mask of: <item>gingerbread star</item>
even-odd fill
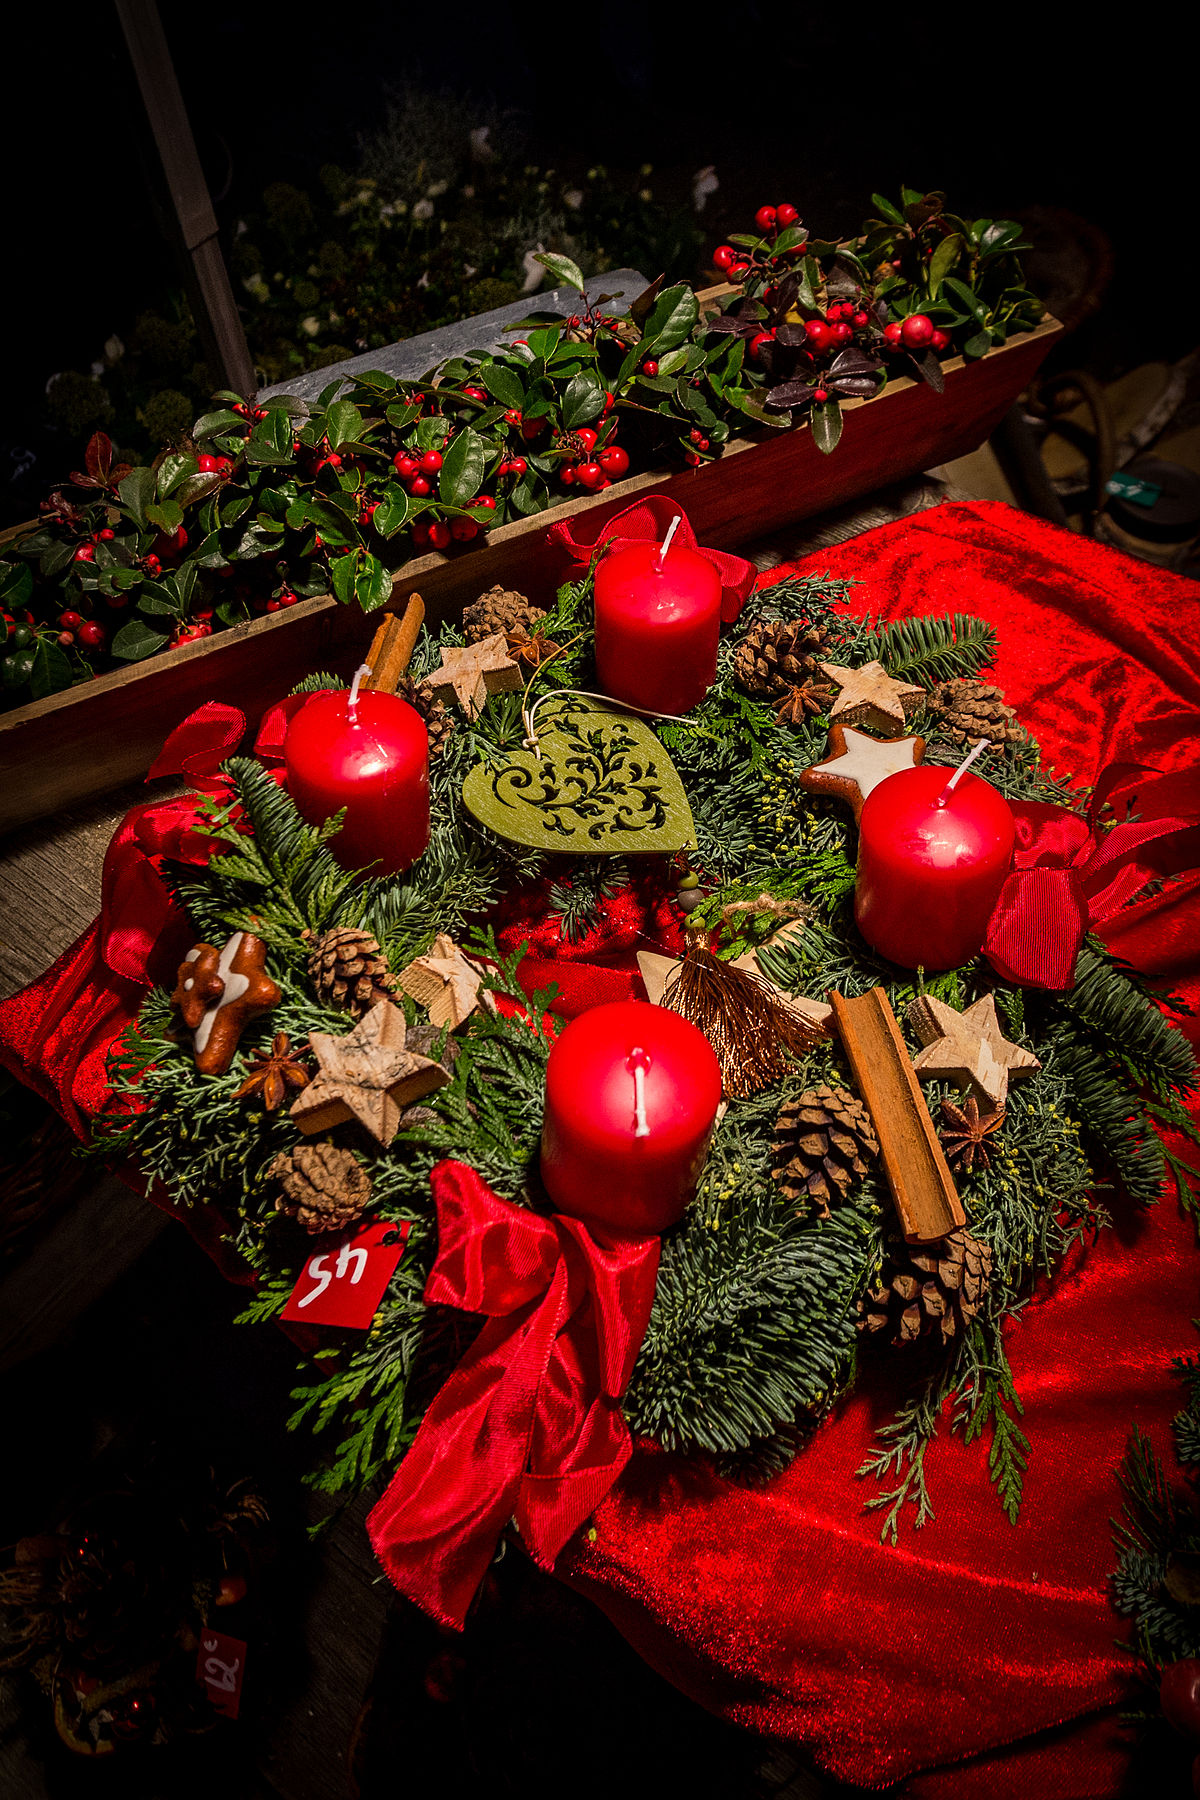
[[[925,1046],[914,1059],[913,1068],[924,1078],[952,1080],[964,1087],[975,1087],[997,1109],[1006,1102],[1009,1078],[1037,1070],[1041,1065],[1035,1056],[1004,1037],[998,1022],[994,995],[985,996],[961,1013],[932,995],[922,995],[910,1002],[906,1016]]]
[[[400,990],[428,1009],[429,1022],[436,1027],[448,1026],[456,1030],[478,1007],[482,970],[465,955],[447,934],[439,934],[426,954],[415,959],[396,977]]]
[[[449,1072],[439,1064],[406,1048],[406,1025],[403,1012],[389,1001],[381,1001],[344,1037],[313,1031],[309,1043],[320,1071],[290,1109],[290,1115],[302,1132],[309,1136],[354,1118],[385,1147],[396,1135],[404,1108],[449,1080]]]
[[[880,661],[871,661],[855,669],[823,662],[820,669],[842,690],[829,713],[831,722],[868,724],[883,732],[896,726],[902,730],[905,723],[905,702],[925,697],[924,688],[903,683],[889,676]]]
[[[477,717],[491,693],[520,688],[522,680],[520,669],[510,656],[504,634],[498,633],[467,646],[443,648],[441,666],[423,679],[421,684],[445,702],[453,695],[457,699],[468,719]]]
[[[240,1037],[250,1019],[280,1004],[281,990],[265,971],[266,943],[249,932],[237,932],[228,939],[221,950],[204,943],[194,946],[179,967],[173,1000],[180,1009],[184,1024],[192,1032],[195,1067],[202,1074],[223,1074],[232,1066]]]
[[[836,723],[830,727],[829,741],[830,759],[801,771],[799,784],[809,792],[831,794],[846,801],[851,807],[856,820],[860,817],[863,804],[871,791],[890,775],[915,766],[923,760],[926,741],[921,737],[881,740]]]

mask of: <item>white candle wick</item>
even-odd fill
[[[349,693],[348,704],[349,720],[351,724],[357,724],[357,705],[361,681],[372,672],[370,665],[363,664],[356,669]]]
[[[627,1067],[632,1070],[634,1084],[635,1138],[644,1138],[650,1135],[650,1129],[647,1118],[645,1100],[645,1075],[650,1063],[650,1058],[646,1051],[640,1048],[634,1048],[627,1059]]]
[[[950,778],[937,801],[938,806],[944,805],[946,799],[971,765],[989,745],[990,740],[982,737],[972,749]]]
[[[661,570],[667,553],[671,545],[674,536],[682,520],[682,514],[676,514],[665,534],[657,559],[657,568]]]

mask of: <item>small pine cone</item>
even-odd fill
[[[868,1110],[851,1091],[821,1084],[782,1107],[775,1127],[773,1176],[787,1197],[797,1202],[807,1201],[823,1219],[829,1216],[829,1201],[844,1197],[852,1182],[868,1173],[869,1160],[878,1154],[878,1142]]]
[[[828,655],[829,643],[825,634],[804,621],[788,622],[760,622],[752,627],[738,647],[734,659],[734,678],[740,688],[754,699],[783,699],[794,689],[816,681],[827,689],[830,700],[834,691],[821,672],[820,660]]]
[[[312,1234],[344,1228],[360,1217],[371,1194],[371,1179],[351,1152],[326,1141],[299,1144],[289,1153],[279,1153],[268,1169],[268,1176],[278,1180],[285,1191],[276,1203],[276,1208],[297,1219]]]
[[[892,1329],[894,1344],[908,1343],[937,1331],[946,1344],[979,1312],[990,1282],[993,1262],[992,1250],[965,1228],[929,1245],[913,1246],[900,1241],[890,1244],[878,1286],[859,1301],[858,1331],[872,1333]]]
[[[319,935],[306,931],[303,936],[313,945],[308,962],[308,972],[319,998],[361,1017],[382,1000],[388,999],[395,991],[395,981],[389,972],[377,940],[367,932],[345,926],[333,928]]]
[[[533,623],[546,617],[545,610],[533,605],[521,594],[503,589],[497,584],[464,609],[462,617],[464,634],[468,643],[475,643],[493,635],[510,633],[517,624],[529,631]]]
[[[415,708],[426,724],[430,755],[438,754],[455,728],[455,717],[430,688],[407,677],[401,677],[395,688],[397,694]]]
[[[930,705],[956,743],[963,744],[985,738],[994,743],[1023,741],[1027,735],[1014,710],[1005,704],[1002,691],[994,685],[967,678],[959,678],[937,684],[930,692]]]

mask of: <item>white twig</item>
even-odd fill
[[[673,519],[667,529],[657,559],[657,567],[661,570],[675,534],[681,524],[683,515],[679,512]]]
[[[363,678],[371,674],[371,665],[362,664],[356,669],[349,693],[348,704],[349,719],[351,724],[357,723],[357,705],[360,687]]]
[[[951,793],[964,774],[980,754],[989,746],[990,740],[981,738],[966,757],[956,770],[946,785],[939,799],[939,805]]]

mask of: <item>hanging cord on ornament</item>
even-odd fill
[[[708,948],[706,927],[690,918],[685,924],[686,946],[683,960],[667,982],[661,1002],[697,1026],[709,1040],[720,1062],[726,1097],[735,1098],[749,1096],[789,1073],[792,1057],[805,1055],[823,1039],[819,1028],[799,1018],[766,978],[721,960]]]
[[[535,716],[539,708],[548,701],[570,697],[597,699],[612,707],[653,719],[661,719],[690,726],[694,722],[684,716],[665,713],[639,707],[590,690],[559,689],[543,695],[530,707],[529,698],[533,682],[549,662],[567,653],[585,634],[579,633],[544,660],[530,677],[522,697],[521,715],[526,734],[522,745],[541,759],[541,753],[535,727]]]

